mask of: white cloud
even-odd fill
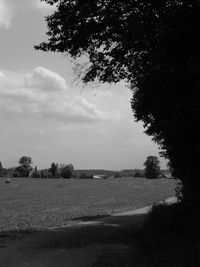
[[[6,4],[5,0],[0,0],[0,27],[7,28],[9,28],[12,17],[12,13],[8,6]]]
[[[70,90],[67,85],[65,79],[58,74],[42,67],[38,67],[29,73],[16,73],[5,71],[0,73],[0,89],[1,113],[10,118],[31,118],[50,119],[58,122],[67,123],[83,123],[100,122],[112,119],[117,119],[119,115],[114,112],[100,110],[96,105],[91,103],[87,99],[80,95],[75,95],[75,90]]]
[[[35,0],[36,7],[40,9],[46,9],[53,10],[55,7],[52,5],[46,4],[46,2],[39,0]]]
[[[39,0],[0,0],[0,28],[9,28],[11,24],[11,22],[13,18],[20,10],[23,11],[30,9],[37,9],[46,12],[53,11],[55,8],[55,6],[49,5],[42,1],[42,2]]]
[[[5,78],[4,74],[0,71],[0,79],[4,79]]]
[[[59,75],[58,74],[47,69],[42,67],[36,67],[31,74],[27,75],[27,83],[32,87],[40,88],[42,90],[51,92],[56,91],[64,90],[68,90],[68,87],[64,78]]]

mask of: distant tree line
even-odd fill
[[[5,176],[6,172],[6,171],[5,167],[4,169],[2,163],[0,160],[0,177],[1,177]]]
[[[60,164],[53,162],[51,163],[50,168],[39,170],[36,165],[34,168],[31,166],[33,163],[32,158],[27,156],[23,156],[18,161],[19,165],[17,167],[8,169],[4,169],[0,160],[0,177],[19,177],[42,178],[64,178],[68,179],[73,178],[86,179],[101,178],[105,179],[109,177],[117,178],[126,177],[145,178],[149,179],[168,178],[160,169],[160,163],[157,156],[148,156],[144,164],[145,169],[124,169],[120,171],[98,170],[74,170],[74,166],[70,163],[71,164]]]
[[[50,167],[49,169],[45,169],[38,171],[37,166],[33,167],[31,166],[33,163],[32,158],[28,156],[23,156],[18,160],[19,165],[16,167],[9,168],[7,169],[2,167],[2,163],[0,160],[0,177],[21,177],[42,178],[64,178],[68,179],[76,176],[75,175],[74,167],[71,163],[69,164],[62,164],[58,165],[58,163],[53,162]]]

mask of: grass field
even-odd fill
[[[52,179],[34,179],[12,178],[10,184],[6,184],[4,179],[0,177],[0,231],[24,230],[33,228],[40,229],[46,227],[60,226],[69,223],[74,219],[87,216],[107,215],[116,212],[134,209],[145,206],[174,195],[175,181],[166,179],[153,180],[129,178],[82,180]]]

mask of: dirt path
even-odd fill
[[[134,211],[123,213],[95,220],[77,222],[72,225],[60,228],[51,229],[41,232],[19,236],[16,238],[0,238],[0,267],[6,267],[69,267],[117,267],[130,266],[130,260],[133,253],[128,245],[120,238],[120,234],[129,227],[137,227],[143,220],[149,208],[145,206],[145,208]]]

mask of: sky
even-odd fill
[[[85,86],[77,78],[74,72],[74,62],[66,55],[54,53],[47,53],[40,51],[35,51],[33,47],[46,39],[45,33],[47,30],[44,16],[53,12],[53,8],[37,0],[0,0],[0,126],[0,160],[4,167],[16,166],[21,156],[32,156],[33,164],[40,168],[49,167],[52,162],[56,162],[65,164],[72,163],[76,169],[92,169],[99,168],[117,170],[132,168],[143,168],[143,164],[147,156],[152,155],[159,156],[158,146],[144,133],[143,123],[136,123],[131,109],[130,102],[132,95],[126,85],[122,82],[115,85],[95,85]],[[166,167],[166,161],[160,157],[162,169]]]

